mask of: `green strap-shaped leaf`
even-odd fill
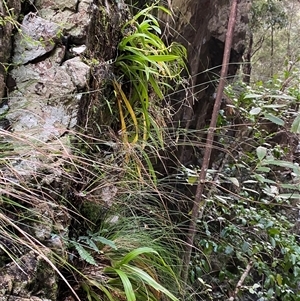
[[[119,269],[115,269],[115,271],[119,276],[122,282],[124,289],[126,295],[127,301],[136,301],[136,297],[131,283],[126,273]]]
[[[101,284],[97,281],[92,279],[89,279],[90,284],[96,287],[100,290],[106,295],[109,300],[110,301],[118,301],[114,298],[113,297],[109,291],[105,286]]]
[[[134,250],[130,252],[126,255],[124,256],[123,260],[120,261],[118,265],[119,266],[123,266],[121,265],[126,264],[128,263],[142,254],[153,253],[159,255],[157,254],[159,253],[152,248],[146,247],[142,247],[140,248],[134,249]]]
[[[160,284],[147,273],[141,269],[140,268],[128,265],[124,265],[124,267],[128,272],[136,277],[139,277],[142,281],[150,286],[156,290],[161,292],[167,296],[172,300],[175,301],[179,301],[179,299],[175,296],[168,290]]]

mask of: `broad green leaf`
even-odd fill
[[[276,181],[272,180],[268,178],[264,178],[264,183],[275,184],[277,185]]]
[[[271,236],[270,238],[270,242],[273,248],[277,247],[276,246],[276,242],[275,239]]]
[[[261,146],[257,147],[256,152],[256,153],[259,160],[260,161],[266,156],[267,152],[267,148]]]
[[[243,187],[243,190],[248,191],[252,193],[260,195],[258,194],[261,194],[257,191],[256,190]]]
[[[299,259],[298,256],[299,258],[299,254],[297,257],[295,254],[291,254],[290,257],[291,261],[293,264],[294,266]]]
[[[300,194],[288,193],[284,194],[280,194],[277,196],[278,198],[287,199],[300,199]]]
[[[265,115],[264,113],[264,118],[265,118],[270,121],[278,125],[283,126],[285,124],[284,120],[272,114],[268,113],[266,113]]]
[[[255,294],[258,288],[262,287],[261,286],[259,283],[255,283],[253,286],[248,289],[248,290],[251,294]]]
[[[141,65],[141,68],[144,68],[144,66],[147,66],[147,62],[149,62],[158,67],[159,69],[159,64],[154,61],[150,59],[149,59],[147,55],[143,54],[139,48],[127,47],[128,46],[124,47],[124,51],[128,51],[134,54],[129,54],[121,56],[119,60],[128,60]],[[118,62],[117,60],[116,65]]]
[[[245,253],[248,251],[250,246],[248,242],[244,241],[242,245],[242,251]]]
[[[259,174],[256,174],[254,175],[257,180],[262,183],[264,183],[265,177],[263,175]]]
[[[151,14],[149,14],[150,11],[156,9],[161,10],[170,15],[171,15],[171,11],[166,8],[162,6],[156,5],[152,5],[142,10],[135,15],[133,16],[133,20],[137,20],[142,16],[151,16]],[[124,27],[130,25],[132,21],[131,20],[125,24]],[[153,18],[154,20],[154,17]]]
[[[275,99],[279,99],[290,100],[295,100],[296,98],[292,96],[286,95],[267,95],[267,97]]]
[[[300,192],[300,184],[296,184],[297,183],[293,184],[278,184],[283,188],[294,190],[299,190]]]
[[[292,162],[281,160],[270,160],[266,159],[262,161],[262,164],[265,165],[272,165],[288,168],[290,168],[293,169],[298,167]]]
[[[276,277],[277,284],[280,286],[282,285],[282,281],[283,279],[281,275],[279,274],[277,274]]]
[[[280,230],[276,228],[269,228],[268,231],[269,235],[276,235],[280,234]]]
[[[300,132],[300,114],[298,114],[298,115],[293,122],[291,128],[291,132],[299,134]]]
[[[227,246],[225,249],[225,254],[228,254],[226,255],[232,254],[232,253],[234,250],[231,246]]]
[[[255,184],[258,182],[254,180],[247,180],[242,182],[244,183],[242,184]]]
[[[95,243],[92,239],[88,239],[86,242],[90,248],[94,250],[95,252],[99,253],[100,251],[96,244]]]
[[[274,226],[274,222],[270,220],[269,219],[266,223],[266,228],[269,228]]]
[[[156,47],[160,47],[160,45],[157,39],[151,38],[150,37],[148,34],[142,33],[135,33],[121,40],[121,41],[119,45],[119,49],[122,51],[126,49],[126,50],[130,51],[130,49],[140,49],[140,51],[144,51],[145,50],[135,47],[137,44],[136,40],[137,41],[141,41],[143,39],[147,39],[147,42],[152,44]],[[131,45],[128,45],[129,44]]]
[[[239,187],[240,186],[239,183],[238,179],[234,177],[228,177],[227,179],[231,181],[235,186]]]
[[[275,109],[285,107],[288,105],[286,104],[272,104],[268,105],[263,105],[263,108],[271,108]]]
[[[300,268],[298,266],[294,266],[293,270],[293,274],[295,277],[299,277],[297,276],[300,275]]]
[[[152,29],[156,31],[159,35],[161,34],[161,30],[159,26],[156,26],[152,25]]]
[[[255,170],[258,172],[270,172],[271,168],[262,166],[259,167]]]
[[[197,182],[199,178],[198,176],[188,176],[186,180],[188,184],[192,185],[197,184]]]
[[[269,185],[271,186],[265,186],[267,187],[263,188],[263,192],[268,195],[271,196],[273,196],[278,195],[279,191],[278,192],[278,187],[274,185]]]
[[[263,96],[259,94],[248,94],[244,96],[244,99],[247,99],[260,98]]]
[[[216,195],[215,196],[221,203],[226,204],[227,204],[228,201],[225,199],[227,198],[222,196]]]
[[[261,223],[257,223],[259,224],[256,224],[256,226],[262,229],[265,229],[265,225]]]
[[[271,285],[275,283],[275,279],[274,275],[270,274],[272,275],[269,275],[267,279],[265,280],[268,281],[268,285],[270,285],[271,283]]]
[[[257,115],[261,112],[261,108],[257,107],[252,109],[251,109],[249,113],[251,114],[249,115]]]

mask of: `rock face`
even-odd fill
[[[0,244],[6,247],[0,250],[0,258],[4,258],[8,251],[20,256],[18,260],[7,263],[0,261],[0,300],[55,300],[57,296],[57,288],[58,278],[56,272],[46,263],[42,254],[51,259],[54,251],[62,260],[66,260],[66,245],[71,217],[61,200],[63,191],[68,182],[68,173],[64,171],[66,163],[71,154],[68,133],[74,129],[78,122],[79,109],[90,78],[90,67],[84,60],[87,30],[90,24],[92,0],[74,1],[30,1],[32,11],[26,13],[17,33],[11,42],[13,26],[18,26],[17,19],[21,9],[21,0],[17,1],[0,1],[1,16],[8,17],[0,29],[3,34],[0,38],[0,98],[7,96],[0,104],[0,113],[6,117],[1,119],[0,127],[1,159],[4,155],[5,163],[1,160],[0,194],[13,199],[20,205],[17,216],[22,216],[26,225],[19,223],[18,218],[13,221],[1,214],[1,223],[9,223],[19,233],[26,233],[25,237],[10,243],[10,238],[3,238],[1,233]],[[40,254],[30,250],[34,243],[40,248]],[[8,81],[6,81],[8,63],[4,62],[11,62]],[[1,202],[5,213],[10,203]],[[71,53],[71,44],[76,49]],[[5,154],[6,146],[8,150]]]
[[[3,101],[1,101],[6,94],[6,82],[7,72],[9,65],[9,60],[11,56],[12,42],[11,37],[14,27],[14,22],[17,22],[21,9],[21,0],[8,0],[6,1],[0,1],[0,18],[1,22],[0,31],[0,108]]]
[[[196,95],[196,99],[202,99],[206,92],[212,89],[206,89],[212,84],[208,81],[213,81],[217,76],[221,68],[225,38],[226,37],[227,25],[231,1],[227,0],[220,0],[187,1],[173,0],[172,5],[175,15],[179,16],[175,20],[174,27],[174,39],[184,44],[188,49],[190,73],[192,77],[192,88]],[[247,30],[248,16],[248,1],[244,0],[239,2],[237,21],[235,27],[231,57],[231,63],[237,62],[237,64],[241,62],[241,57],[245,48],[245,38]],[[234,75],[239,65],[234,65],[229,69],[229,74]],[[195,111],[203,111],[200,108]]]
[[[33,290],[37,292],[40,290],[49,292],[48,297],[50,299],[33,297],[34,301],[45,300],[43,301],[56,299],[57,287],[56,282],[58,281],[54,271],[47,267],[42,257],[37,255],[32,250],[18,259],[24,270],[24,273],[20,273],[20,266],[15,263],[8,264],[5,268],[0,271],[0,277],[1,281],[0,286],[0,298],[2,301],[7,300],[32,300],[32,292],[28,287],[32,286]]]
[[[86,88],[89,77],[90,67],[82,61],[79,56],[66,60],[67,45],[63,45],[62,33],[66,34],[66,39],[73,38],[79,41],[85,34],[89,21],[88,2],[84,2],[86,10],[82,8],[80,12],[75,12],[76,3],[66,2],[63,6],[55,2],[39,1],[35,4],[42,17],[30,12],[24,17],[21,27],[21,31],[16,35],[13,60],[14,64],[18,66],[11,71],[11,75],[15,83],[14,91],[9,94],[9,112],[6,117],[10,122],[14,131],[25,134],[41,142],[47,142],[58,139],[68,130],[73,129],[77,123],[78,107],[81,97],[80,91]],[[65,8],[68,14],[56,10]],[[70,25],[70,20],[74,20],[75,24]],[[51,20],[60,20],[60,24]],[[73,32],[74,25],[77,31]],[[78,23],[79,13],[81,17]]]
[[[24,18],[20,28],[20,32],[16,35],[14,47],[14,52],[13,63],[19,65],[32,61],[37,58],[53,50],[59,37],[59,33],[60,29],[59,25],[55,23],[39,17],[34,13],[28,13]]]
[[[182,100],[174,102],[174,111],[177,112],[175,118],[181,125],[187,128],[199,130],[203,128],[208,123],[214,102],[213,95],[218,82],[218,78],[221,68],[225,40],[231,0],[190,0],[186,1],[176,0],[172,0],[169,5],[175,16],[174,18],[168,17],[163,19],[167,23],[166,32],[168,38],[172,41],[178,41],[187,47],[188,51],[188,64],[190,76],[188,86],[184,87],[184,92],[179,94],[174,98]],[[228,76],[229,80],[235,75],[239,67],[245,47],[245,37],[247,32],[248,18],[248,13],[250,8],[248,0],[240,0],[238,6],[238,13],[235,28]],[[193,158],[199,157],[192,150],[188,151],[184,148],[179,155],[182,164],[199,164],[199,162],[193,162]]]
[[[45,169],[42,157],[35,148],[40,148],[42,143],[56,143],[57,151],[61,151],[62,147],[65,143],[63,135],[68,131],[74,129],[77,123],[78,109],[82,96],[81,92],[88,86],[90,67],[76,54],[69,55],[68,40],[77,41],[77,46],[85,46],[85,41],[86,31],[90,22],[90,13],[89,8],[93,1],[80,1],[77,8],[77,1],[71,1],[61,4],[57,1],[40,1],[36,2],[35,7],[38,12],[29,12],[24,18],[20,27],[20,31],[15,35],[13,62],[14,67],[9,74],[15,84],[8,96],[9,112],[5,115],[11,125],[11,129],[26,141],[27,146],[20,147],[20,141],[10,141],[14,146],[18,145],[21,153],[26,153],[26,161],[31,164],[16,163],[15,168],[20,174],[29,176],[41,166]],[[28,151],[28,144],[30,139],[32,143]],[[46,166],[51,170],[51,166]]]

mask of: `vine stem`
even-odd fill
[[[233,36],[236,19],[238,0],[232,0],[225,42],[224,52],[219,84],[217,90],[216,97],[206,141],[203,163],[200,173],[193,205],[190,222],[186,242],[186,249],[183,258],[183,264],[181,274],[181,276],[183,283],[187,284],[189,270],[189,266],[196,232],[197,221],[202,218],[204,210],[206,206],[206,200],[201,198],[202,196],[206,182],[206,176],[209,165],[212,148],[214,139],[214,135],[217,122],[218,114],[220,108],[227,75]]]

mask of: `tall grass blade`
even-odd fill
[[[158,252],[153,249],[154,248],[144,247],[140,247],[142,248],[138,248],[130,252],[126,255],[124,257],[120,262],[118,262],[117,266],[119,267],[130,262],[131,261],[137,258],[139,255],[144,254],[154,253],[154,254],[158,255]]]
[[[172,300],[175,301],[179,301],[179,299],[171,293],[171,292],[161,285],[155,280],[147,273],[140,269],[140,268],[125,264],[124,263],[124,267],[129,273],[130,274],[137,276],[144,282],[156,290],[161,292],[167,296]]]

